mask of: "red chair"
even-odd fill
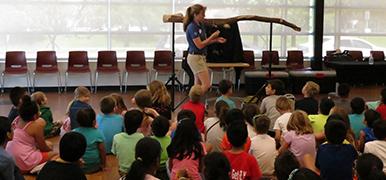
[[[57,75],[58,87],[58,91],[60,94],[61,90],[61,79],[60,72],[57,65],[57,61],[56,52],[54,51],[38,51],[37,54],[36,64],[36,68],[34,72],[33,73],[33,91],[35,90],[36,76],[38,74],[59,74]]]
[[[124,84],[125,88],[125,92],[127,92],[128,74],[131,73],[146,73],[146,80],[148,85],[149,83],[149,71],[146,66],[145,55],[144,51],[127,51],[126,53],[126,57],[125,70],[126,68],[125,77],[125,82]]]
[[[291,50],[287,51],[287,57],[286,64],[288,69],[303,69],[304,67],[304,59],[303,52],[300,50]]]
[[[99,73],[107,73],[111,74],[112,73],[116,73],[118,76],[119,80],[120,92],[122,92],[122,84],[120,71],[118,67],[117,57],[116,55],[116,51],[98,51],[97,63],[97,67],[95,73],[95,79],[94,86],[95,94],[97,91],[97,86]]]
[[[153,70],[155,73],[154,79],[157,80],[159,72],[160,73],[168,73],[168,74],[172,73],[173,58],[173,54],[172,51],[166,50],[158,50],[154,52]]]
[[[370,53],[373,57],[374,61],[383,61],[385,60],[385,56],[383,51],[370,51]]]
[[[279,65],[279,56],[278,51],[273,51],[272,50],[270,54],[270,52],[271,51],[267,51],[266,50],[262,52],[262,58],[261,65],[265,65],[269,64],[270,59],[270,55],[271,53],[272,54],[272,64],[275,65]]]
[[[90,86],[91,92],[93,87],[92,78],[92,74],[89,66],[89,62],[88,55],[87,51],[70,51],[69,54],[68,63],[68,67],[66,72],[65,73],[65,87],[64,89],[66,93],[67,91],[67,87],[68,77],[69,73],[88,73],[90,77]]]
[[[254,51],[252,50],[244,50],[243,53],[244,60],[242,61],[249,64],[249,67],[245,68],[242,69],[243,72],[249,71],[253,71],[256,70],[255,64],[255,60]],[[237,89],[239,92],[240,88],[240,85],[241,83],[239,78],[237,81],[236,87],[237,85]]]
[[[351,58],[352,57],[354,61],[363,61],[363,56],[362,51],[351,51],[350,49],[349,54],[350,56],[351,54]]]
[[[6,52],[5,63],[5,68],[1,76],[1,90],[2,94],[4,92],[5,78],[6,75],[24,75],[26,76],[27,88],[29,93],[30,91],[29,87],[30,85],[30,75],[28,71],[26,58],[25,53],[24,51],[8,51],[10,52]]]

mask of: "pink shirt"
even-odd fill
[[[23,171],[29,171],[35,167],[35,166],[39,165],[42,160],[42,155],[40,151],[36,146],[37,146],[37,144],[33,136],[30,136],[25,130],[32,122],[33,121],[29,122],[22,128],[17,125],[17,123],[20,119],[19,115],[14,121],[15,125],[13,140],[7,143],[6,150],[9,153],[15,158],[16,165]]]
[[[284,134],[283,139],[284,137],[285,142],[289,144],[289,150],[296,156],[300,163],[301,162],[302,162],[303,157],[305,154],[309,154],[314,157],[316,157],[316,147],[315,136],[312,134],[307,134],[297,135],[295,131],[292,130],[285,133]]]
[[[199,171],[199,166],[200,158],[198,158],[194,160],[194,154],[191,154],[193,155],[189,158],[187,158],[180,160],[176,159],[172,159],[172,165],[171,176],[171,180],[178,180],[176,176],[178,171],[183,170],[185,169],[191,179],[192,180],[201,180],[201,177]],[[206,150],[204,144],[202,144],[204,152],[203,156],[206,154]]]

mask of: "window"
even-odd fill
[[[56,50],[59,58],[68,58],[68,51],[75,50],[87,50],[91,58],[96,57],[99,50],[116,50],[119,57],[125,57],[126,50],[144,50],[147,57],[152,57],[155,49],[170,49],[171,39],[171,23],[162,23],[162,15],[182,11],[185,15],[185,10],[190,4],[199,3],[206,5],[208,9],[206,14],[208,18],[223,18],[247,14],[283,18],[301,27],[302,32],[296,32],[289,28],[281,25],[274,24],[273,49],[279,51],[281,55],[285,55],[288,49],[300,49],[302,44],[312,42],[312,31],[313,9],[312,0],[273,0],[251,1],[229,0],[108,0],[32,0],[28,1],[18,0],[0,0],[0,20],[2,24],[0,31],[0,54],[4,55],[5,51],[18,50],[26,51],[28,58],[36,58],[36,51],[43,50]],[[245,49],[253,49],[257,56],[261,56],[261,51],[269,48],[269,24],[261,22],[239,22],[242,39]],[[187,46],[181,24],[176,24],[176,53],[179,57]]]

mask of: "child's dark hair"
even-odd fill
[[[194,121],[194,122],[196,121],[196,117],[194,113],[190,110],[186,109],[182,110],[177,114],[177,121],[179,121],[183,119],[188,118]]]
[[[386,177],[384,173],[383,172],[383,166],[384,166],[380,158],[370,153],[363,153],[358,159],[356,163],[356,170],[358,174],[359,178],[359,180],[382,180],[386,179]]]
[[[170,124],[168,119],[162,116],[157,116],[153,121],[151,125],[152,130],[153,134],[157,137],[164,137],[166,135],[169,130]]]
[[[275,160],[274,165],[275,173],[277,177],[278,180],[288,180],[288,178],[292,171],[300,167],[300,165],[296,158],[289,150],[286,151],[278,155]]]
[[[385,140],[386,138],[386,121],[382,120],[376,120],[373,124],[373,128],[374,136],[379,140]]]
[[[161,146],[159,142],[156,140],[149,137],[145,137],[140,140],[137,143],[135,147],[135,161],[133,162],[132,163],[129,171],[125,178],[127,180],[144,180],[145,176],[151,168],[157,167],[160,161],[161,150]]]
[[[343,83],[339,85],[338,88],[338,96],[345,98],[349,96],[350,90],[350,85],[346,83]]]
[[[205,180],[229,180],[229,173],[231,170],[230,164],[228,160],[223,153],[217,152],[213,152],[206,155],[203,160],[204,166],[205,168],[203,173],[204,173]]]
[[[3,116],[0,116],[0,145],[3,145],[7,140],[7,133],[12,131],[11,128],[11,124],[8,118]]]
[[[335,105],[335,102],[334,104],[333,100],[330,99],[326,97],[324,98],[322,98],[319,105],[319,109],[321,114],[325,115],[329,115],[330,111]]]
[[[139,110],[135,109],[133,110],[127,111],[124,116],[124,118],[125,132],[130,135],[138,131],[136,130],[141,126],[143,119],[143,113]]]
[[[384,88],[383,90],[382,88],[381,95],[381,102],[384,104],[386,104],[386,88]]]
[[[353,115],[354,114],[362,114],[365,109],[365,102],[363,98],[359,97],[356,97],[352,99],[350,103]]]
[[[234,122],[244,122],[244,115],[240,109],[235,108],[230,110],[226,113],[225,124],[226,122],[226,127],[231,126],[229,125],[233,123]]]
[[[275,95],[281,95],[285,94],[285,85],[283,81],[279,79],[272,79],[274,80],[269,80],[268,83],[271,87],[273,91],[274,89],[275,91]]]
[[[259,115],[254,118],[254,127],[257,132],[261,134],[266,134],[268,132],[270,124],[270,120],[268,116],[264,115]]]
[[[201,135],[198,130],[196,125],[195,122],[188,118],[186,118],[179,121],[176,129],[175,134],[169,146],[167,147],[168,157],[172,159],[173,158],[180,160],[181,160],[187,157],[189,158],[192,157],[196,160],[201,158],[204,152],[202,145],[202,142]]]
[[[17,86],[13,88],[10,91],[9,97],[12,103],[15,107],[18,107],[20,103],[21,98],[26,94],[26,90],[23,88]]]
[[[218,85],[220,87],[218,87],[221,94],[223,95],[227,93],[232,87],[233,85],[231,81],[227,80],[221,80]]]
[[[307,168],[299,168],[301,169],[296,169],[292,171],[288,179],[291,180],[321,180],[321,177],[313,171]]]
[[[226,123],[225,121],[226,117],[226,113],[229,111],[229,107],[228,105],[225,101],[221,100],[217,102],[216,101],[215,107],[216,115],[219,119],[220,121],[219,123],[220,127],[224,129],[225,132]]]
[[[100,102],[100,108],[102,113],[105,114],[109,114],[113,112],[114,112],[114,108],[116,107],[116,103],[115,99],[111,96],[106,96],[102,98]]]
[[[84,154],[86,150],[87,145],[85,137],[81,134],[77,132],[69,132],[65,134],[64,135],[60,140],[59,146],[60,158],[66,161],[71,162],[75,162],[79,160]]]
[[[233,147],[238,148],[242,147],[246,142],[248,135],[247,127],[245,123],[243,122],[234,122],[228,127],[226,132],[228,140]]]
[[[94,127],[94,122],[96,118],[96,115],[94,110],[90,108],[86,108],[88,109],[80,109],[77,113],[77,119],[76,119],[81,127]]]
[[[258,114],[259,114],[258,106],[255,104],[245,104],[242,109],[243,114],[245,119],[247,123],[253,127],[254,123],[253,122],[253,118]]]
[[[366,110],[364,116],[365,116],[364,121],[366,121],[367,125],[369,128],[373,128],[373,124],[375,121],[380,119],[380,115],[377,111],[370,109],[371,110]]]
[[[34,101],[32,101],[30,96],[28,95],[24,95],[22,98],[21,102],[19,105],[19,109],[18,109],[20,117],[21,117],[23,121],[28,122],[34,120],[34,116],[38,114],[39,112],[39,108],[38,104]]]
[[[137,91],[134,96],[135,102],[138,107],[142,109],[147,107],[151,107],[152,105],[152,95],[150,91],[145,89],[140,89],[142,90]]]
[[[332,144],[341,144],[344,140],[346,137],[347,132],[347,128],[343,121],[337,120],[334,119],[334,120],[327,121],[327,122],[324,127],[325,135],[328,142]]]

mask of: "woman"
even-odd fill
[[[203,93],[207,92],[211,85],[209,77],[209,72],[206,63],[207,45],[214,43],[226,43],[226,38],[218,37],[220,33],[217,29],[208,39],[203,24],[205,16],[206,7],[199,4],[195,4],[187,8],[186,14],[184,18],[184,28],[189,46],[188,51],[187,61],[195,76],[195,85],[201,85]]]

